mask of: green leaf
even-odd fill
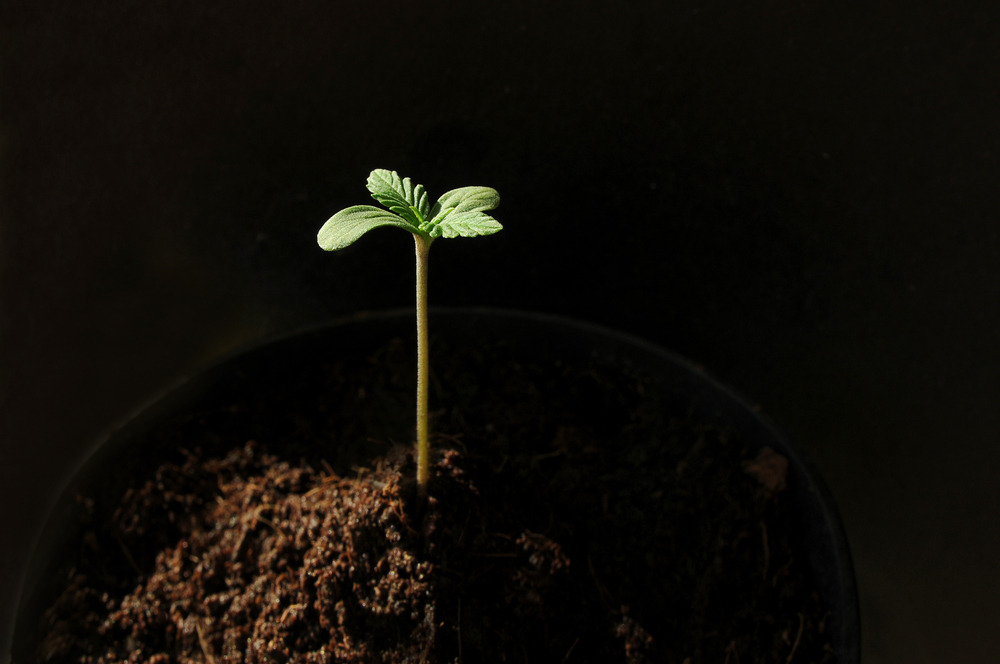
[[[428,218],[430,211],[429,199],[422,185],[413,185],[410,178],[401,178],[397,172],[384,169],[375,169],[370,174],[367,183],[367,187],[375,200],[406,220],[414,226],[418,226]]]
[[[348,246],[370,230],[384,226],[396,226],[412,232],[417,230],[406,220],[395,214],[370,205],[362,205],[347,208],[336,213],[321,227],[317,237],[318,243],[324,250],[331,251],[341,249]]]
[[[441,196],[430,211],[429,217],[433,222],[443,215],[458,212],[482,212],[496,208],[499,204],[500,198],[496,190],[488,187],[476,186],[468,186],[448,191]]]
[[[443,216],[440,221],[427,223],[420,228],[426,232],[433,238],[440,237],[450,238],[459,237],[473,237],[492,234],[502,230],[502,225],[494,218],[482,212],[476,211],[467,211],[463,212],[454,211]]]
[[[495,233],[502,229],[502,225],[492,217],[483,212],[496,208],[499,204],[500,197],[496,190],[488,187],[468,186],[449,191],[441,196],[430,211],[430,221],[421,224],[419,228],[433,238],[473,237]]]

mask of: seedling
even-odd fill
[[[496,233],[502,229],[501,224],[484,211],[495,209],[499,203],[499,193],[490,187],[470,186],[447,191],[432,207],[423,185],[413,185],[410,178],[401,178],[396,171],[376,169],[368,176],[367,187],[373,198],[388,210],[369,205],[352,206],[337,212],[320,229],[317,240],[322,249],[329,251],[345,248],[369,231],[384,226],[394,226],[411,232],[415,242],[416,271],[417,377],[417,404],[416,421],[417,443],[417,487],[420,498],[425,497],[430,475],[430,456],[428,410],[429,356],[427,292],[428,288],[428,259],[430,246],[436,238],[472,237]]]

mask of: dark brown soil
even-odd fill
[[[204,432],[185,440],[194,426],[206,427],[213,417],[202,414],[171,430],[175,448],[192,450],[135,479],[111,511],[102,498],[79,497],[80,533],[59,599],[45,612],[37,662],[554,662],[799,663],[832,661],[825,608],[791,541],[785,458],[769,449],[751,449],[711,423],[694,419],[678,395],[661,394],[638,372],[617,377],[591,369],[522,366],[511,359],[486,382],[472,370],[451,370],[435,386],[436,403],[449,404],[436,414],[437,458],[428,505],[416,513],[410,453],[389,445],[360,465],[335,471],[321,460],[282,460],[282,437],[235,440],[227,453],[199,452]],[[408,357],[394,346],[367,358],[363,373],[375,370],[381,378],[367,382],[365,402],[392,403],[398,386],[408,384]],[[455,367],[478,366],[477,351],[454,349]],[[298,434],[335,437],[337,432],[315,433],[328,424],[298,424]],[[364,378],[339,365],[324,371],[339,380]],[[229,404],[226,419],[254,410],[245,404]],[[320,407],[325,417],[343,416]]]

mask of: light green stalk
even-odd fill
[[[417,339],[417,387],[416,410],[417,458],[417,486],[421,500],[425,497],[430,474],[429,413],[429,378],[430,374],[428,310],[427,306],[429,250],[432,242],[432,238],[426,238],[414,232],[416,267],[416,317]]]

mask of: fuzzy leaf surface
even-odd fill
[[[474,211],[452,212],[443,217],[440,222],[428,224],[426,231],[432,238],[441,237],[449,238],[460,237],[473,237],[492,234],[502,230],[502,225],[494,218],[482,212]]]
[[[428,196],[422,185],[414,185],[409,177],[401,178],[397,172],[384,169],[375,169],[370,174],[367,183],[367,187],[375,200],[406,220],[416,227],[427,219],[431,210]]]
[[[501,200],[498,193],[494,188],[479,186],[468,186],[448,191],[441,196],[430,211],[430,219],[435,220],[443,214],[447,214],[449,210],[453,213],[458,212],[482,212],[496,208]]]
[[[440,197],[431,210],[431,220],[420,225],[420,229],[433,238],[473,237],[495,233],[502,229],[502,225],[495,219],[483,212],[498,207],[500,198],[496,190],[488,187],[468,186],[449,191]]]
[[[412,232],[416,230],[408,221],[393,213],[373,206],[365,205],[348,207],[336,213],[322,226],[317,236],[318,245],[325,250],[332,251],[347,247],[370,230],[385,226],[396,226]]]

